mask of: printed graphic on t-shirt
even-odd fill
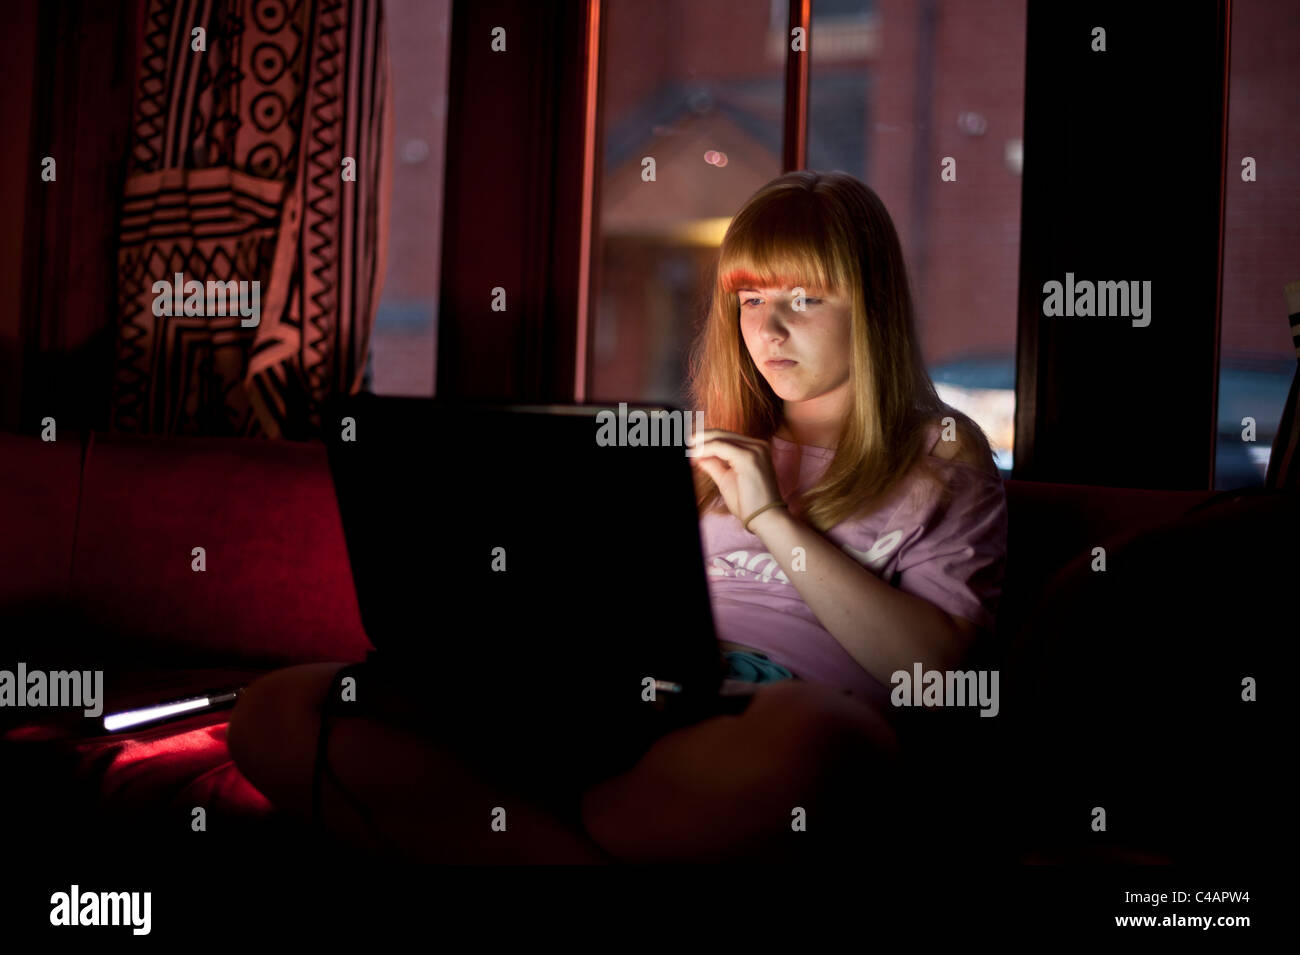
[[[874,569],[880,569],[888,561],[889,557],[901,540],[904,533],[900,530],[894,530],[878,538],[868,551],[860,551],[846,544],[841,547],[859,562]]]
[[[708,575],[721,577],[752,578],[764,583],[775,580],[789,585],[789,579],[773,555],[767,552],[758,552],[752,555],[746,550],[736,550],[725,555],[715,556],[707,568]],[[874,570],[882,568],[903,537],[902,530],[894,530],[878,538],[869,550],[862,551],[845,544],[841,548],[860,563]]]
[[[709,576],[717,576],[743,578],[753,578],[765,583],[774,580],[789,584],[789,579],[772,554],[765,552],[756,553],[751,557],[747,550],[737,550],[723,556],[715,556],[707,570]]]

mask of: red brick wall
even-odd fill
[[[1293,357],[1282,288],[1287,282],[1300,279],[1300,103],[1300,6],[1269,0],[1234,0],[1231,50],[1222,333],[1223,353],[1246,352]],[[1256,181],[1248,184],[1241,179],[1241,159],[1249,155],[1257,161]]]

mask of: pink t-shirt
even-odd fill
[[[954,493],[946,506],[921,478],[909,474],[871,515],[831,527],[826,536],[881,579],[989,630],[994,627],[1005,565],[1007,522],[1003,479],[973,466],[933,456],[941,426],[931,423],[926,446]],[[757,535],[746,532],[739,519],[724,511],[701,516],[700,529],[717,638],[759,649],[802,679],[841,688],[888,709],[890,689],[867,672],[820,623]],[[782,495],[788,499],[793,490],[805,491],[816,483],[835,452],[805,445],[794,474],[800,446],[774,436],[771,441],[772,457]]]

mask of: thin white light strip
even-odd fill
[[[104,717],[103,723],[106,730],[112,732],[131,726],[208,706],[211,701],[207,696],[197,699],[114,714]]]

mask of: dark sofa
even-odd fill
[[[60,434],[56,442],[0,434],[0,667],[104,669],[106,709],[130,706],[183,690],[237,685],[271,669],[297,662],[362,659],[369,648],[361,625],[324,449],[321,445],[253,440]],[[1000,719],[918,719],[911,756],[899,778],[886,781],[923,839],[950,852],[989,851],[1010,862],[1099,858],[1149,862],[1185,858],[1196,846],[1178,826],[1124,824],[1125,809],[1166,791],[1129,773],[1130,790],[1101,768],[1110,758],[1086,745],[1158,713],[1112,703],[1130,678],[1111,665],[1122,658],[1137,674],[1158,663],[1169,648],[1201,646],[1186,627],[1240,625],[1239,595],[1169,565],[1198,561],[1185,535],[1220,536],[1230,549],[1238,535],[1297,528],[1295,495],[1213,495],[1207,491],[1154,491],[1008,481],[1009,560],[996,642],[982,648],[974,664],[1003,669]],[[230,762],[223,715],[202,717],[143,732],[106,735],[77,711],[0,709],[0,771],[23,785],[7,787],[8,812],[26,814],[32,838],[56,839],[60,818],[86,812],[108,832],[151,830],[158,839],[189,829],[194,806],[205,808],[208,826],[235,838],[307,838],[304,829],[275,811]],[[1150,591],[1155,564],[1165,567],[1169,592],[1157,597],[1189,608],[1164,619],[1182,633],[1137,632],[1151,623],[1115,619],[1133,598],[1120,582],[1137,578]],[[1111,831],[1094,833],[1086,822],[1095,803],[1113,806]],[[1089,566],[1094,546],[1105,546],[1112,572],[1098,576]],[[1295,581],[1295,554],[1272,566]],[[1174,693],[1149,706],[1197,705]],[[1099,637],[1088,613],[1107,615],[1109,630]],[[191,569],[195,547],[205,548],[206,571]],[[1124,555],[1141,553],[1150,541],[1140,574]],[[1094,709],[1078,704],[1078,692],[1093,693]]]

